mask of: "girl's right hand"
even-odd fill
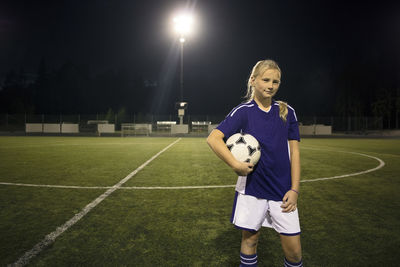
[[[237,162],[233,168],[234,171],[240,176],[247,176],[251,171],[252,173],[253,169],[254,165],[250,163],[237,161]]]

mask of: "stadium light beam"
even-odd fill
[[[181,52],[181,59],[180,66],[181,64],[180,77],[180,100],[182,103],[183,99],[183,44],[184,44],[186,40],[186,36],[190,34],[192,31],[193,27],[193,18],[191,15],[187,14],[181,14],[177,16],[176,15],[173,19],[174,27],[175,32],[179,35],[180,48]]]
[[[191,15],[187,14],[182,14],[173,18],[175,32],[179,35],[180,49],[180,55],[181,53],[180,60],[180,102],[183,103],[183,89],[184,85],[183,76],[183,52],[184,44],[186,40],[186,36],[190,34],[192,31],[193,22],[193,18]],[[184,109],[178,109],[178,115],[180,119],[180,124],[183,124]],[[187,107],[187,102],[185,102],[185,103]]]

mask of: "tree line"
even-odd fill
[[[155,101],[154,96],[164,91],[156,81],[148,81],[138,74],[134,74],[128,69],[109,69],[94,75],[88,66],[67,62],[58,68],[49,70],[44,59],[42,59],[36,73],[32,75],[22,69],[18,71],[10,70],[2,81],[0,91],[0,113],[15,114],[19,113],[32,114],[94,114],[98,113],[109,114],[132,113],[153,114],[172,114],[174,105],[166,105],[166,103],[173,103],[176,97],[173,93],[165,99]],[[394,79],[389,78],[395,75],[395,70],[390,70],[390,65],[386,69],[372,68],[370,66],[348,65],[329,74],[320,74],[316,71],[309,79],[311,81],[304,81],[305,86],[310,86],[313,105],[307,105],[309,109],[315,108],[315,110],[301,110],[302,106],[298,105],[299,114],[323,116],[360,117],[381,117],[385,122],[385,128],[399,127],[400,99],[400,88]]]
[[[1,84],[0,97],[0,113],[4,113],[15,114],[19,113],[34,114],[86,114],[105,113],[111,110],[115,112],[123,110],[127,112],[150,112],[146,101],[153,92],[155,87],[154,82],[147,81],[139,75],[133,75],[128,70],[120,69],[108,69],[94,76],[88,66],[82,65],[77,65],[71,62],[67,62],[60,67],[56,69],[49,70],[44,59],[42,59],[36,74],[30,74],[21,69],[18,71],[11,70],[6,74],[4,79]]]

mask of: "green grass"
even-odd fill
[[[155,190],[117,190],[102,202],[31,261],[33,266],[237,266],[241,234],[229,222],[234,192],[233,188],[209,189]],[[353,173],[376,167],[379,163],[374,159],[345,152],[358,152],[382,159],[386,164],[382,169],[362,175],[333,180],[302,183],[299,203],[304,261],[307,266],[397,266],[397,253],[400,242],[400,205],[397,199],[400,191],[400,140],[378,139],[303,139],[301,143],[302,179],[307,180]],[[0,137],[0,182],[60,185],[95,186],[112,186],[177,138],[83,138],[43,137]],[[14,262],[24,253],[104,192],[106,189],[71,189],[12,186],[0,184],[0,267]],[[235,174],[210,151],[203,138],[184,138],[153,161],[123,186],[160,186],[231,185],[236,183]],[[263,229],[258,250],[260,266],[282,266],[283,254],[280,247],[278,235],[272,229]]]

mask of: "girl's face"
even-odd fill
[[[252,77],[252,82],[251,84],[254,88],[254,97],[261,101],[274,96],[278,90],[280,83],[280,73],[278,70],[274,69],[267,69],[261,74],[256,77]]]

